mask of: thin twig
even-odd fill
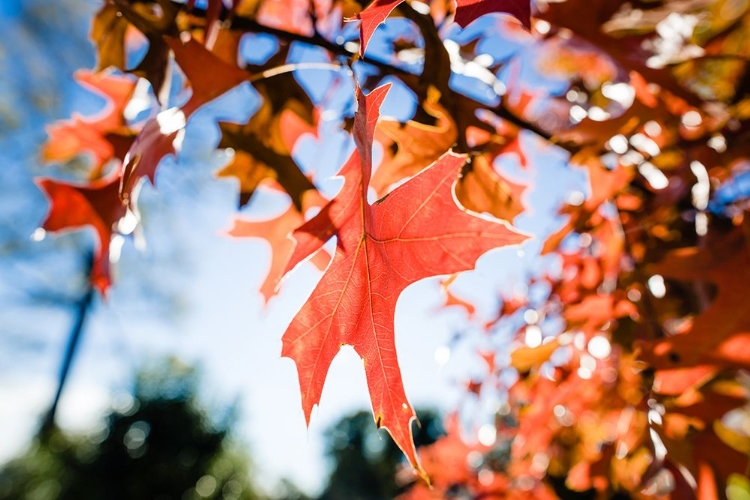
[[[307,70],[322,70],[339,71],[345,67],[341,64],[320,62],[308,62],[306,63],[291,63],[275,67],[253,75],[247,79],[250,82],[254,82],[265,79],[296,71]]]

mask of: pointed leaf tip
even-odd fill
[[[403,0],[375,0],[357,15],[356,19],[360,20],[360,56],[364,56],[367,46],[377,27],[383,23],[389,15]]]

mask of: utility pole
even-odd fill
[[[94,297],[95,291],[89,279],[89,277],[93,264],[94,256],[92,251],[87,258],[86,275],[87,283],[85,292],[78,302],[77,306],[75,319],[70,332],[68,341],[63,358],[58,379],[58,384],[53,401],[43,420],[39,431],[39,435],[45,435],[54,428],[54,421],[58,405],[62,394],[74,359],[81,341],[86,319]]]

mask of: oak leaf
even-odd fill
[[[468,209],[478,213],[488,213],[497,218],[513,222],[516,216],[524,212],[525,208],[522,199],[527,186],[507,179],[495,170],[484,155],[475,156],[471,164],[471,169],[465,173],[456,189],[456,195],[461,204]]]
[[[392,11],[405,0],[374,0],[374,1],[358,14],[357,13],[356,19],[360,20],[360,55],[364,55],[365,51],[370,39],[379,25],[382,24]]]
[[[276,292],[278,283],[293,249],[293,242],[289,237],[293,230],[302,225],[305,221],[303,213],[312,208],[321,208],[328,202],[315,190],[307,190],[302,197],[302,213],[292,203],[281,215],[265,220],[249,220],[245,218],[237,217],[233,222],[232,228],[227,232],[232,237],[254,237],[263,238],[271,245],[271,258],[270,269],[259,290],[267,303]],[[330,255],[323,250],[313,255],[311,261],[319,270],[324,270],[330,261]],[[281,193],[282,188],[272,181],[265,181],[263,184]]]
[[[512,15],[522,23],[526,28],[530,28],[531,5],[529,0],[456,0],[457,5],[455,17],[455,22],[464,28],[476,19],[486,14],[493,13],[504,13]]]
[[[200,107],[246,81],[248,74],[239,68],[221,60],[196,41],[191,39],[184,43],[177,39],[164,36],[167,44],[174,53],[175,60],[186,75],[192,89],[192,95],[186,104],[180,108],[170,108],[148,120],[136,138],[128,153],[123,173],[120,195],[124,200],[129,200],[130,194],[138,179],[145,176],[153,183],[157,166],[162,158],[175,152],[174,140],[183,129],[188,118]]]
[[[130,25],[128,21],[121,14],[119,10],[114,4],[106,3],[94,16],[91,29],[90,38],[97,46],[97,70],[100,71],[111,66],[125,71],[126,61],[125,38]]]
[[[245,151],[232,148],[234,153],[229,163],[214,174],[219,178],[236,178],[239,182],[239,208],[244,207],[250,200],[252,196],[264,180],[271,179],[276,180],[278,177],[275,171],[264,163]],[[227,136],[225,131],[225,138],[221,141],[225,141]]]
[[[292,152],[296,143],[303,134],[317,135],[318,113],[313,102],[291,72],[273,73],[278,66],[285,66],[292,45],[285,44],[262,66],[251,65],[245,69],[263,78],[254,78],[253,86],[261,98],[260,106],[246,124],[220,123],[222,134],[219,148],[232,148],[236,153],[233,161],[217,175],[221,177],[234,176],[240,181],[240,206],[244,206],[250,199],[259,182],[266,178],[276,180],[291,197],[296,208],[301,211],[303,194],[315,187],[303,173],[292,156]],[[263,77],[270,70],[271,76]]]
[[[46,161],[69,161],[79,154],[88,153],[93,157],[93,168],[92,177],[98,177],[106,163],[113,158],[122,159],[133,138],[123,115],[124,110],[130,99],[135,87],[135,81],[131,78],[105,73],[94,73],[87,71],[78,71],[74,78],[83,86],[101,95],[107,99],[106,107],[94,116],[84,116],[74,115],[71,120],[61,121],[47,127],[48,139],[42,150],[42,158]]]
[[[169,48],[163,37],[167,32],[178,14],[177,6],[165,0],[159,0],[158,4],[130,3],[125,0],[111,0],[95,16],[91,31],[91,40],[97,44],[98,52],[97,70],[101,70],[111,66],[147,79],[151,84],[157,99],[160,99],[166,79],[169,54]],[[137,66],[131,69],[127,67],[128,34],[134,28],[141,32],[148,42],[148,47],[144,56]]]
[[[329,367],[342,345],[351,345],[363,360],[376,424],[387,428],[412,465],[423,475],[412,439],[411,423],[416,416],[406,397],[396,354],[394,332],[394,311],[399,295],[408,285],[426,277],[472,269],[481,254],[493,248],[522,242],[527,238],[506,224],[469,214],[457,205],[453,196],[454,183],[466,157],[448,153],[431,166],[372,205],[367,202],[367,192],[372,169],[372,144],[380,107],[389,87],[384,85],[366,96],[358,94],[359,109],[355,116],[354,133],[357,148],[340,172],[345,181],[342,191],[312,219],[293,233],[297,244],[287,269],[292,268],[306,257],[319,250],[331,236],[337,236],[337,245],[332,263],[283,336],[282,355],[293,359],[297,365],[304,414],[308,423],[313,408],[319,401]]]
[[[423,108],[426,113],[434,118],[436,122],[433,126],[412,120],[402,123],[392,119],[383,119],[377,125],[375,138],[383,145],[384,158],[373,174],[371,185],[379,196],[385,195],[389,187],[407,177],[414,175],[435,161],[453,146],[457,137],[457,129],[453,120],[437,100],[439,93],[433,92],[434,99],[424,101]]]
[[[746,221],[745,227],[738,227],[726,235],[709,234],[707,248],[693,247],[675,250],[669,253],[664,261],[654,266],[653,271],[665,277],[683,280],[695,279],[699,282],[711,282],[719,288],[714,302],[695,318],[689,331],[654,343],[645,350],[646,360],[656,368],[675,369],[706,366],[718,370],[725,367],[750,368],[750,312],[747,306],[746,287],[750,274],[750,253],[745,232],[750,226]]]
[[[95,230],[98,242],[94,253],[90,281],[104,296],[110,284],[109,259],[109,250],[113,224],[125,215],[126,208],[120,201],[117,195],[120,180],[118,174],[110,178],[98,180],[86,185],[78,185],[44,178],[36,181],[50,201],[50,207],[42,227],[46,230],[55,232],[91,226]]]
[[[441,307],[445,308],[453,306],[457,306],[463,309],[466,313],[467,317],[471,319],[474,315],[476,311],[475,307],[472,303],[457,296],[450,291],[447,286],[443,285],[441,289],[444,296],[444,301]]]

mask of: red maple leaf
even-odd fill
[[[372,170],[372,144],[380,107],[390,86],[384,85],[366,96],[358,92],[359,109],[355,117],[354,132],[357,148],[340,172],[346,182],[340,194],[294,234],[297,244],[288,269],[315,252],[333,235],[337,235],[337,245],[332,264],[283,336],[282,355],[293,359],[297,366],[305,417],[308,422],[313,407],[318,404],[329,367],[342,345],[351,345],[363,359],[376,425],[386,427],[417,471],[424,476],[412,439],[411,422],[416,416],[406,397],[397,358],[394,334],[394,311],[400,292],[422,278],[472,269],[481,254],[493,248],[523,242],[527,237],[503,223],[473,215],[460,208],[454,200],[454,184],[465,157],[449,152],[432,165],[372,205],[367,202],[367,192]]]
[[[462,27],[465,27],[476,19],[486,14],[493,13],[506,13],[511,15],[518,19],[526,28],[530,28],[530,21],[531,9],[529,0],[457,0],[457,5],[455,17],[455,22]]]
[[[98,238],[98,244],[96,248],[90,278],[91,282],[104,296],[110,284],[109,261],[109,249],[113,224],[125,215],[126,209],[117,196],[120,179],[117,175],[111,178],[95,181],[87,185],[77,185],[50,179],[39,179],[38,184],[50,201],[50,208],[42,227],[49,231],[60,231],[81,228],[87,226],[93,227]]]

